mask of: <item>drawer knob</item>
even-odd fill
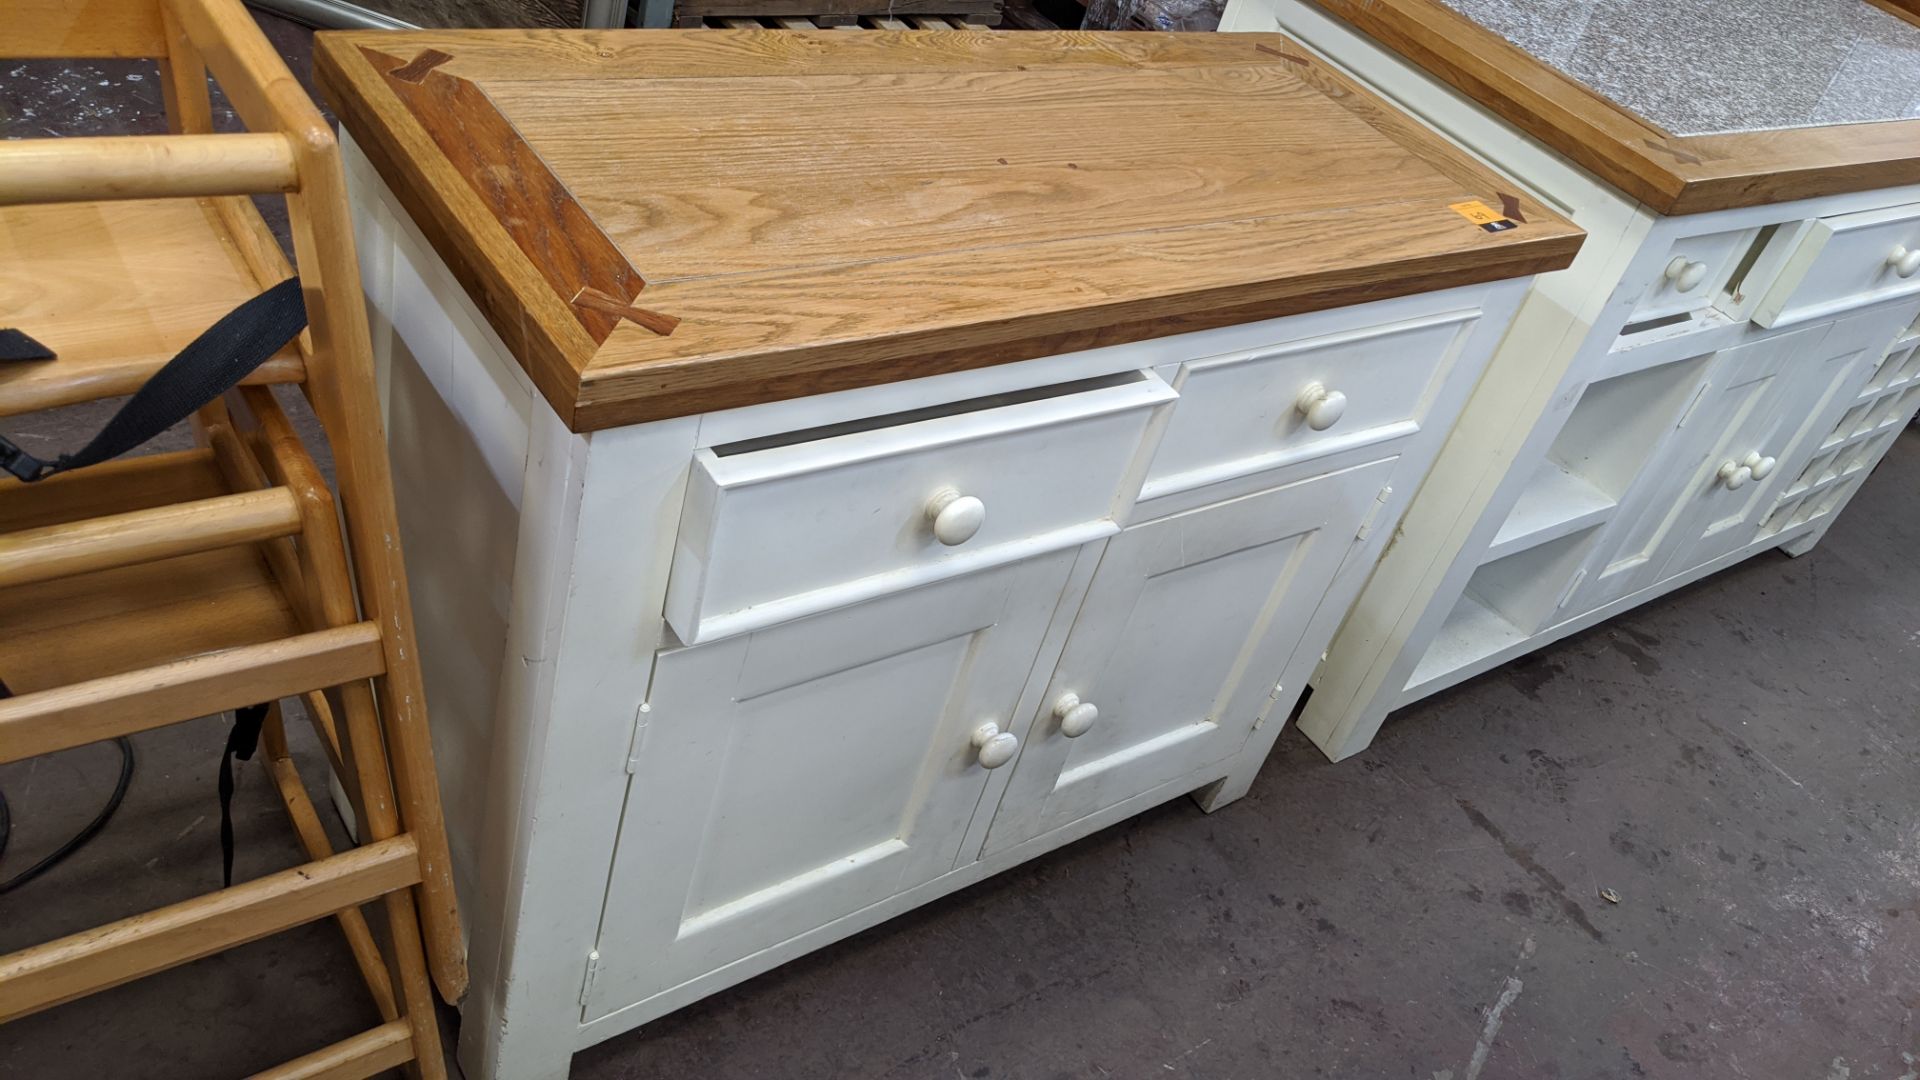
[[[1749,470],[1753,480],[1763,480],[1773,472],[1777,464],[1777,458],[1762,455],[1756,451],[1748,454],[1741,464]]]
[[[1887,259],[1887,264],[1899,278],[1905,279],[1914,277],[1920,270],[1920,248],[1911,249],[1903,245],[1895,248]]]
[[[1099,711],[1093,703],[1081,701],[1077,694],[1069,692],[1058,698],[1054,705],[1053,714],[1059,720],[1061,733],[1067,738],[1076,738],[1088,731],[1099,717]]]
[[[947,488],[935,494],[926,506],[926,515],[931,522],[935,536],[944,546],[955,546],[965,543],[978,533],[984,522],[986,512],[983,501],[976,497],[963,495],[955,489]]]
[[[1675,256],[1666,268],[1664,277],[1681,293],[1689,293],[1699,286],[1706,277],[1709,269],[1706,263],[1690,261],[1684,256]]]
[[[1728,459],[1719,469],[1717,475],[1720,480],[1728,490],[1737,490],[1745,486],[1748,481],[1753,478],[1753,470],[1748,466]]]
[[[1014,758],[1019,748],[1019,739],[1010,732],[1001,731],[996,722],[988,721],[976,728],[972,734],[971,741],[976,750],[979,764],[989,770],[1003,766]]]
[[[1307,424],[1313,430],[1322,431],[1331,427],[1343,417],[1347,404],[1347,396],[1339,391],[1331,391],[1318,381],[1307,385],[1301,392],[1296,401],[1296,409],[1305,416]]]

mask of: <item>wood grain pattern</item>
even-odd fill
[[[306,390],[332,449],[356,590],[365,616],[380,625],[385,677],[374,680],[374,692],[392,756],[393,782],[405,827],[422,852],[419,914],[432,981],[449,1002],[465,995],[468,973],[428,731],[411,607],[401,555],[369,334],[343,174],[333,130],[237,0],[163,0],[249,128],[284,132],[294,143],[301,188],[287,197],[293,244],[311,320],[301,345],[309,369]],[[411,893],[386,897],[398,993],[404,1004],[419,1069],[428,1076],[442,1073],[429,986],[420,963],[423,944],[410,928],[417,913]]]
[[[1866,0],[1883,10],[1901,17],[1920,26],[1920,0]]]
[[[405,1020],[394,1020],[257,1074],[252,1080],[352,1080],[377,1075],[406,1063],[413,1055],[410,1030]]]
[[[291,148],[286,137],[271,132],[179,135],[37,138],[0,141],[0,206],[89,200],[150,199],[281,193],[297,186]]]
[[[417,853],[411,837],[397,837],[264,877],[0,957],[0,1023],[327,916],[342,908],[418,882]]]
[[[622,316],[593,306],[572,303],[584,288],[629,304],[646,282],[480,88],[467,80],[435,70],[449,55],[429,48],[406,62],[363,47],[362,52],[377,69],[385,67],[389,85],[422,124],[557,294],[567,298],[583,327],[596,343],[603,342]]]
[[[127,672],[0,699],[0,762],[10,762],[108,739],[353,680],[370,678],[383,673],[379,628],[371,623],[362,623],[189,657],[150,669]]]
[[[167,39],[157,3],[127,3],[122,0],[8,0],[5,15],[7,30],[1,50],[7,58],[157,58],[167,55]]]
[[[335,854],[318,812],[313,805],[286,745],[278,703],[274,703],[263,738],[267,745],[266,763],[298,839],[309,861],[320,861]],[[392,992],[391,979],[365,916],[357,906],[336,911],[335,918],[347,941],[356,965],[382,1018],[392,1022],[399,1014]],[[400,1023],[399,1028],[404,1034],[407,1025]]]
[[[1088,340],[1107,344],[1559,268],[1579,246],[1579,230],[1530,201],[1524,228],[1488,235],[1446,208],[1462,199],[1499,200],[1498,179],[1278,35],[990,34],[966,32],[717,30],[711,32],[322,34],[315,68],[347,127],[561,417],[581,431],[1046,355]],[[472,127],[469,106],[417,107],[387,72],[429,49],[451,56],[421,82],[465,80],[619,252],[648,273],[647,305],[681,320],[670,338],[625,321],[594,337],[560,323],[554,277],[511,238],[529,204],[504,215],[465,184],[482,155],[447,142]],[[544,233],[572,231],[550,217]]]
[[[1920,182],[1920,120],[1682,137],[1670,135],[1435,0],[1314,0],[1321,8],[1361,30],[1657,212],[1676,215],[1756,205]]]
[[[0,209],[0,305],[6,324],[24,329],[56,351],[57,361],[0,365],[0,416],[134,392],[171,357],[222,316],[262,290],[240,248],[229,241],[211,200],[155,200],[107,203],[84,203]],[[304,363],[291,344],[247,377],[254,383],[294,382],[304,377]]]
[[[299,530],[301,521],[293,496],[285,489],[271,488],[0,534],[0,589],[133,564],[157,561],[195,552],[289,535]]]
[[[963,16],[979,15],[997,22],[1003,6],[1002,0],[676,0],[674,11],[676,20],[707,17],[750,16],[775,18],[793,16],[946,14]]]

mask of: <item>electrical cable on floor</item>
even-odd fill
[[[90,823],[74,836],[32,866],[11,877],[0,880],[0,895],[10,892],[44,873],[77,851],[93,838],[108,822],[123,802],[134,772],[134,752],[129,738],[123,736],[116,739],[122,755],[121,771],[114,790],[101,810]],[[11,834],[11,811],[2,791],[0,793],[0,858],[4,856]],[[0,698],[12,697],[12,693],[4,682],[0,680]]]
[[[33,865],[13,876],[0,881],[0,894],[8,893],[49,870],[76,852],[102,830],[123,802],[134,774],[134,753],[130,740],[123,736],[116,739],[122,755],[121,771],[114,790],[100,811],[86,827]],[[4,854],[10,836],[11,814],[4,793],[0,793],[0,857]]]

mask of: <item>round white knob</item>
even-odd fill
[[[986,513],[984,503],[977,497],[961,495],[956,489],[946,488],[937,493],[927,504],[926,515],[932,523],[934,535],[943,545],[954,546],[965,543],[975,535],[983,525]]]
[[[1296,400],[1296,409],[1305,416],[1308,426],[1313,430],[1322,431],[1331,427],[1343,417],[1347,404],[1346,394],[1329,390],[1320,382],[1312,382],[1303,389]]]
[[[1749,470],[1753,480],[1764,480],[1775,468],[1778,462],[1774,457],[1764,456],[1756,451],[1748,454],[1743,460],[1741,464]]]
[[[1689,261],[1685,256],[1675,256],[1668,265],[1665,271],[1665,278],[1672,283],[1678,292],[1687,293],[1698,287],[1705,278],[1709,268],[1705,263]]]
[[[1744,486],[1753,476],[1753,470],[1747,465],[1729,460],[1722,465],[1716,474],[1728,490],[1737,490]]]
[[[1896,247],[1887,259],[1887,266],[1891,267],[1896,275],[1903,279],[1911,278],[1920,272],[1920,248],[1910,249],[1902,244]]]
[[[1093,703],[1081,701],[1077,694],[1069,692],[1057,699],[1052,712],[1059,721],[1061,734],[1069,738],[1077,738],[1091,728],[1100,715],[1097,708]]]
[[[1019,748],[1019,739],[1010,732],[1001,731],[996,722],[988,721],[976,728],[972,734],[971,741],[976,750],[979,764],[986,769],[997,769],[1013,759]]]

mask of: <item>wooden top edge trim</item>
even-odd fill
[[[583,373],[580,400],[567,426],[576,433],[898,381],[1376,301],[1445,288],[1467,287],[1566,268],[1584,242],[1585,234],[1571,230],[1492,250],[1462,250],[1396,264],[1403,271],[1386,283],[1367,274],[1374,267],[1360,266],[1277,281],[1250,302],[1244,289],[1227,287],[1206,292],[1135,298],[1100,305],[983,321],[972,328],[979,332],[960,348],[944,340],[967,328],[947,325],[874,339],[856,348],[839,341],[663,361],[590,367]],[[754,359],[777,359],[788,375],[729,377],[729,370]]]
[[[408,59],[360,45],[361,56],[385,78],[387,90],[403,104],[438,147],[442,155],[505,230],[526,260],[562,299],[596,346],[604,342],[646,282],[482,88],[469,80],[436,69],[454,57],[437,49],[425,49]],[[583,294],[607,298],[607,306],[581,304]]]
[[[1920,121],[1895,121],[1689,136],[1674,136],[1435,0],[1310,0],[1332,17],[1344,21],[1658,213],[1692,214],[1920,182]]]
[[[1355,248],[1348,263],[1299,268],[1251,282],[1215,279],[1188,291],[1143,288],[1104,302],[1030,307],[1010,314],[970,313],[925,328],[901,323],[865,339],[771,341],[753,349],[722,337],[706,352],[696,342],[654,361],[634,339],[583,333],[576,311],[542,301],[551,285],[445,151],[428,120],[404,104],[405,89],[447,79],[469,86],[501,81],[490,57],[473,80],[459,78],[461,51],[452,34],[380,35],[321,34],[314,60],[321,86],[380,174],[570,430],[581,432],[991,365],[1452,287],[1469,286],[1563,268],[1571,262],[1585,235],[1432,132],[1399,114],[1280,34],[1208,37],[1219,52],[1202,63],[1243,65],[1254,55],[1263,64],[1282,66],[1474,198],[1512,206],[1536,227],[1486,244],[1435,245],[1410,260]],[[661,286],[662,306],[674,290]]]
[[[515,281],[545,280],[455,167],[442,156],[433,138],[387,89],[384,77],[352,43],[353,34],[317,34],[313,70],[317,86],[387,186],[495,330],[520,359],[531,380],[561,419],[571,419],[582,372],[599,345],[583,328],[566,297],[528,306],[522,292]],[[379,110],[372,104],[383,95],[397,107]]]
[[[320,31],[315,45],[331,40],[388,53],[426,48],[457,51],[492,68],[485,82],[526,79],[552,83],[619,76],[638,79],[783,77],[822,74],[822,65],[833,65],[830,74],[1007,70],[1026,57],[1056,67],[1131,67],[1176,68],[1217,65],[1225,61],[1278,66],[1291,58],[1271,47],[1261,48],[1261,39],[1285,39],[1281,34],[1179,35],[1069,30],[992,34],[958,30],[869,30],[857,35],[835,30],[710,29],[611,30],[424,29],[409,31]],[[783,54],[732,50],[732,42],[773,39],[789,47]],[[902,43],[916,41],[940,47],[902,48]],[[541,60],[528,45],[547,50]]]

